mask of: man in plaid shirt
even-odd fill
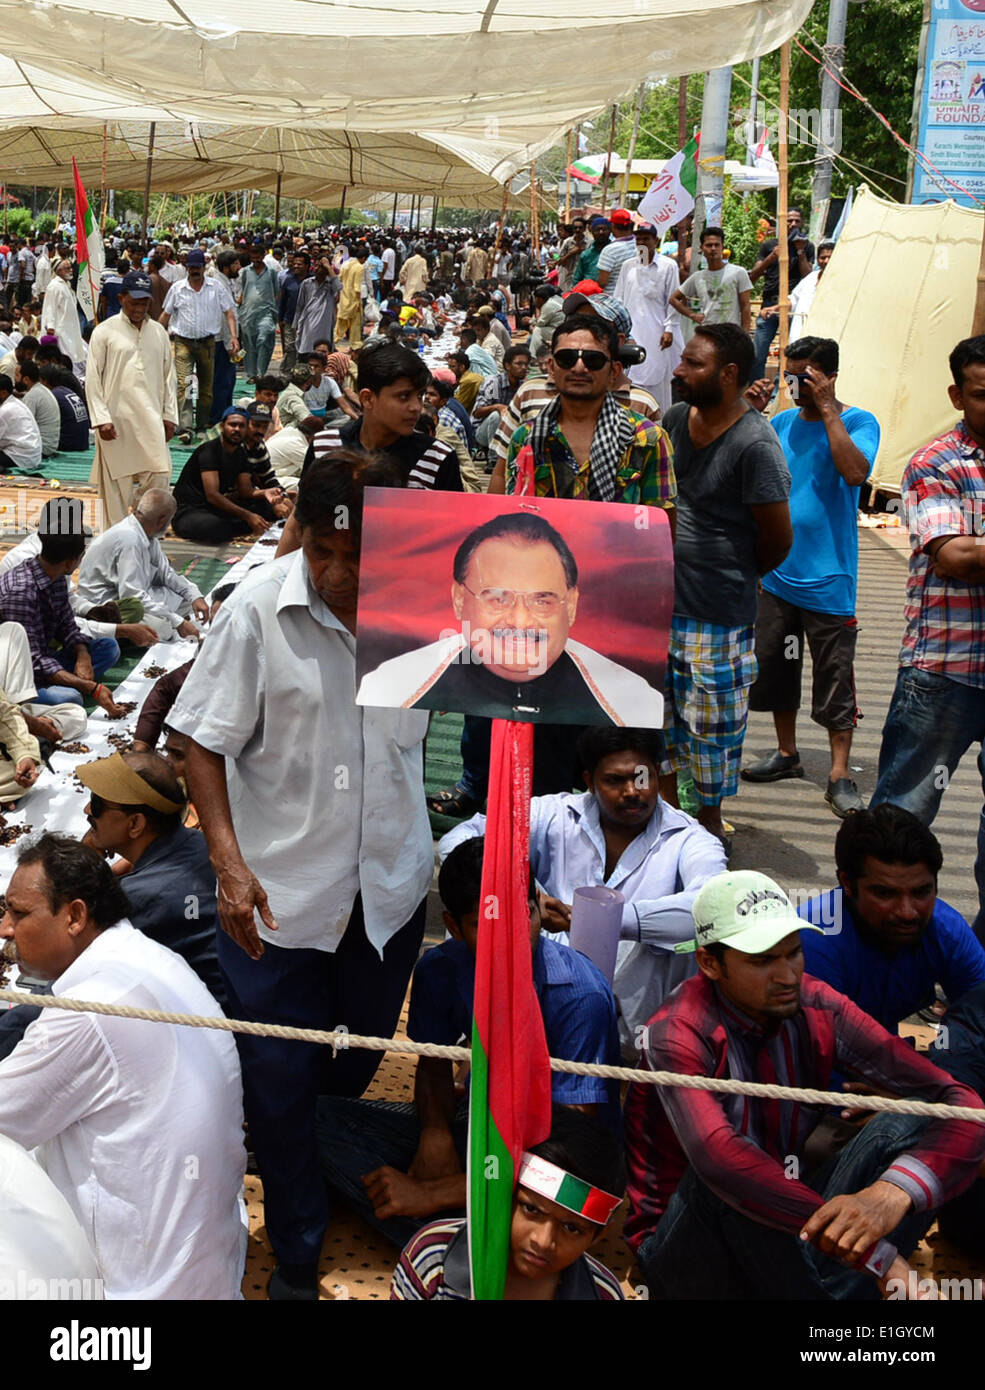
[[[626,1116],[630,1211],[624,1230],[654,1296],[670,1299],[872,1299],[893,1280],[910,1288],[908,1255],[932,1221],[938,1207],[971,1187],[985,1152],[985,1125],[887,1112],[876,1116],[833,1158],[812,1168],[806,1155],[808,1140],[824,1114],[823,1106],[638,1083],[630,1087]],[[835,1070],[866,1082],[877,1092],[982,1110],[979,1094],[939,1069],[821,981],[805,975],[800,932],[822,930],[798,918],[785,892],[762,873],[743,871],[718,875],[703,885],[694,902],[695,939],[675,948],[696,951],[699,974],[677,988],[652,1018],[641,1041],[644,1068],[828,1091]]]
[[[45,705],[82,704],[85,696],[91,697],[114,718],[122,713],[108,689],[97,679],[118,659],[120,648],[114,637],[101,637],[89,641],[79,632],[69,601],[68,578],[77,567],[85,551],[82,505],[78,499],[64,499],[63,504],[41,519],[41,555],[27,560],[0,576],[0,619],[20,624],[26,631],[37,692],[35,702]],[[53,522],[53,529],[44,523]]]
[[[952,405],[964,414],[954,427],[915,454],[903,474],[901,489],[909,527],[911,554],[905,604],[906,627],[900,654],[900,671],[883,733],[874,806],[886,801],[906,808],[927,826],[933,822],[949,779],[969,746],[985,739],[985,334],[960,341],[949,357],[953,383],[948,389]],[[980,907],[973,929],[985,943],[985,806],[979,821],[976,873]],[[985,787],[985,753],[977,759]]]

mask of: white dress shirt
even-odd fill
[[[606,847],[595,796],[587,792],[534,797],[531,801],[530,860],[537,881],[548,895],[571,906],[575,888],[605,886],[623,893],[626,900],[613,988],[621,1010],[620,1027],[624,1042],[631,1042],[636,1030],[647,1023],[668,993],[696,970],[695,955],[674,953],[676,943],[695,937],[691,909],[698,890],[709,878],[727,868],[722,843],[689,815],[661,800],[644,830],[629,843],[609,877],[605,877]],[[485,816],[478,814],[446,834],[437,845],[442,861],[459,842],[485,833]],[[557,933],[554,938],[567,943],[567,933]]]
[[[40,1162],[75,1214],[99,1264],[107,1299],[238,1299],[246,1249],[242,1088],[236,1047],[231,1034],[119,1018],[50,1010],[30,1025],[14,1051],[0,1063],[0,1132],[29,1149],[38,1148]],[[149,1009],[221,1016],[220,1007],[184,960],[123,920],[99,934],[52,986],[53,994]]]
[[[165,297],[163,311],[171,316],[168,326],[169,333],[174,337],[198,339],[222,334],[223,311],[226,306],[223,291],[216,278],[204,277],[200,289],[196,291],[186,279],[172,284]]]
[[[16,466],[25,469],[38,469],[42,460],[42,436],[34,416],[28,407],[11,395],[0,406],[0,451],[6,453]]]
[[[279,930],[272,933],[256,918],[260,938],[274,946],[334,951],[343,936],[357,893],[361,892],[367,936],[378,952],[409,919],[429,888],[433,872],[433,850],[423,788],[423,743],[428,721],[427,712],[360,708],[355,705],[355,639],[313,590],[303,551],[255,568],[221,607],[169,717],[169,725],[226,759],[230,806],[240,850],[267,893]]]
[[[99,535],[87,548],[80,568],[77,593],[83,609],[124,598],[138,598],[143,605],[145,618],[156,618],[174,632],[190,613],[193,602],[202,597],[196,585],[176,572],[165,555],[158,540],[149,538],[137,517],[131,514]]]

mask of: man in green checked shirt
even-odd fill
[[[511,438],[507,461],[506,492],[657,506],[666,510],[673,531],[676,488],[672,446],[662,427],[623,407],[610,392],[619,339],[608,322],[592,315],[574,315],[556,329],[552,342],[551,372],[558,392],[534,421],[519,428]]]

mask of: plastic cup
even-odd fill
[[[593,961],[611,985],[613,981],[625,899],[620,892],[603,886],[580,888],[574,890],[569,935],[569,944]]]

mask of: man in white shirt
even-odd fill
[[[733,323],[752,334],[751,306],[752,281],[744,268],[724,260],[724,231],[719,227],[708,226],[701,232],[701,251],[707,263],[706,268],[693,271],[671,298],[671,303],[678,313],[695,324]]]
[[[295,513],[302,548],[250,572],[222,607],[167,721],[188,739],[187,773],[216,872],[221,927],[217,947],[231,1012],[236,1017],[386,1036],[395,1027],[423,936],[425,900],[433,872],[433,851],[423,789],[424,712],[366,709],[355,706],[355,633],[363,491],[368,486],[399,485],[389,465],[343,451],[312,463],[301,482]],[[317,1262],[330,1213],[318,1161],[315,1124],[318,1095],[361,1096],[376,1070],[382,1054],[353,1049],[333,1053],[317,1045],[242,1037],[240,1048],[251,1137],[264,1186],[266,1227],[279,1262],[267,1294],[278,1301],[317,1299]]]
[[[39,470],[43,455],[42,437],[36,420],[30,409],[13,395],[13,380],[8,375],[0,375],[0,470],[7,472],[17,470],[30,472]]]
[[[245,1155],[242,1133],[242,1092],[235,1045],[227,1033],[51,1009],[30,1025],[21,1041],[0,1066],[0,1133],[37,1152],[40,1162],[75,1214],[97,1259],[107,1299],[238,1299],[248,1237],[242,1198]],[[0,936],[15,943],[18,962],[34,977],[51,981],[53,994],[153,1010],[222,1016],[218,1004],[182,958],[141,934],[126,920],[127,902],[119,882],[100,855],[68,837],[47,834],[21,850],[7,894]],[[146,784],[133,772],[136,785],[127,802],[146,802]]]
[[[626,1050],[638,1045],[638,1034],[665,997],[696,969],[692,959],[675,952],[675,945],[694,936],[691,906],[700,886],[727,867],[722,843],[687,814],[661,800],[658,793],[662,738],[658,730],[588,727],[577,744],[587,791],[535,797],[531,800],[530,859],[532,870],[545,897],[541,904],[544,929],[567,944],[574,890],[580,887],[608,886],[626,897],[613,988],[619,1005],[621,1037]],[[437,848],[442,861],[461,841],[485,834],[485,816],[477,814],[444,836]]]
[[[680,284],[676,262],[658,252],[659,232],[653,223],[642,223],[636,229],[637,256],[623,261],[613,293],[625,306],[631,317],[633,337],[646,351],[645,361],[631,365],[627,373],[631,382],[651,393],[658,403],[662,414],[672,405],[672,375],[681,358],[683,343],[678,316],[671,307],[672,297]]]
[[[235,355],[239,347],[236,309],[232,294],[224,277],[205,277],[205,254],[200,250],[191,250],[186,257],[187,274],[185,279],[172,285],[165,298],[160,324],[169,331],[174,343],[178,405],[179,412],[184,405],[193,364],[198,380],[198,393],[196,409],[196,428],[200,437],[208,430],[211,411],[216,338],[221,334],[224,319],[229,328],[231,354]]]
[[[159,539],[167,530],[176,510],[174,498],[167,490],[151,489],[139,499],[133,513],[98,536],[87,549],[79,572],[78,597],[84,608],[127,599],[138,600],[142,608],[142,621],[154,628],[161,640],[199,637],[201,632],[189,615],[193,613],[203,624],[208,620],[209,608],[197,587],[173,568],[160,546]]]
[[[808,315],[813,305],[820,280],[832,256],[835,244],[831,241],[822,241],[817,247],[817,267],[795,286],[790,295],[790,311],[791,317],[789,337],[790,341],[795,341],[803,336]]]

